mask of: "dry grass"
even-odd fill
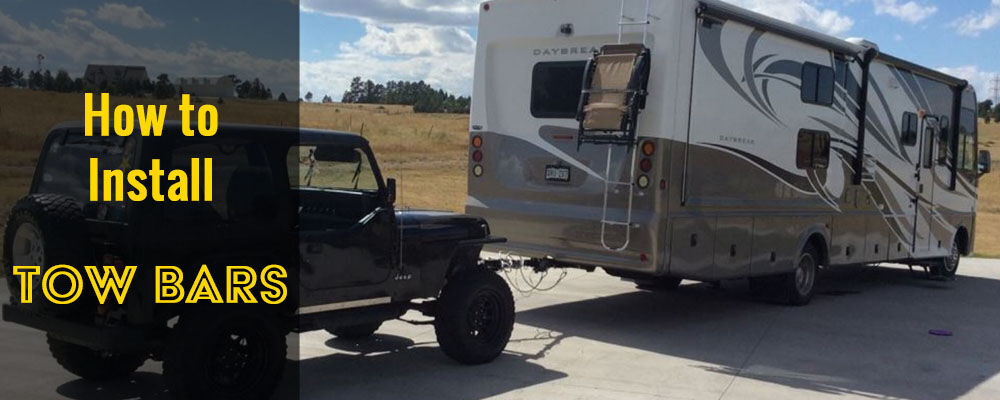
[[[384,176],[397,178],[399,182],[399,203],[404,207],[461,211],[464,207],[467,186],[466,171],[468,140],[468,117],[464,115],[446,114],[415,114],[409,106],[389,106],[334,104],[303,104],[300,109],[301,126],[355,132],[361,132],[371,143]]]
[[[976,225],[976,234],[975,253],[979,256],[1000,258],[1000,229],[1000,159],[995,159],[993,163],[993,172],[983,177],[980,181],[978,211]],[[1000,124],[984,124],[980,121],[980,149],[990,150],[994,157],[1000,156]]]
[[[371,141],[385,176],[398,178],[400,182],[399,203],[404,207],[459,211],[463,209],[466,195],[466,166],[468,143],[468,116],[452,114],[415,114],[410,107],[336,104],[300,104],[297,122],[294,111],[295,103],[283,103],[230,100],[219,106],[223,121],[285,125],[299,124],[308,127],[356,132],[363,131],[363,135]],[[6,214],[13,202],[27,192],[38,151],[49,127],[61,121],[82,119],[83,100],[81,95],[18,91],[0,88],[0,223],[6,219]],[[1000,258],[1000,215],[1000,170],[982,179],[976,234],[977,239],[976,254]],[[981,125],[981,146],[1000,156],[1000,124]],[[111,102],[145,103],[150,100],[115,98]],[[176,107],[170,107],[172,111],[167,118],[177,119]],[[46,113],[35,112],[42,107]],[[172,106],[177,102],[166,102]]]

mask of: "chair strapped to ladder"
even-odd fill
[[[577,119],[580,123],[579,128],[578,143],[634,144],[638,114],[640,109],[644,108],[649,71],[650,57],[649,50],[642,44],[609,44],[601,47],[600,51],[594,53],[592,59],[588,61],[583,80],[583,88],[578,106]]]

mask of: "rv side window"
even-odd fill
[[[943,115],[940,120],[940,129],[937,142],[938,146],[937,163],[940,165],[947,165],[951,152],[950,148],[952,129],[949,118]]]
[[[533,69],[530,108],[532,116],[536,118],[576,118],[577,109],[581,94],[583,77],[586,61],[570,61],[566,62],[543,62],[535,64]]]
[[[828,132],[807,130],[801,130],[798,135],[796,158],[796,164],[799,169],[823,169],[827,168],[829,164],[830,146],[830,136]]]
[[[835,72],[833,68],[807,62],[803,65],[802,72],[801,100],[806,103],[829,106],[833,104],[834,92]]]
[[[913,146],[917,144],[917,136],[919,123],[918,122],[918,116],[914,113],[906,112],[903,114],[902,125],[901,140],[904,145],[909,146]]]

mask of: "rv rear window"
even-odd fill
[[[835,72],[833,68],[807,62],[803,65],[802,72],[801,101],[808,103],[828,106],[833,104],[834,92]]]
[[[533,69],[530,108],[532,116],[536,118],[576,118],[578,105],[581,94],[583,77],[586,61],[568,61],[564,62],[543,62],[535,64]]]

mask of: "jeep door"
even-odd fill
[[[301,259],[300,280],[307,297],[311,292],[351,287],[357,289],[380,284],[386,281],[396,266],[398,234],[394,211],[383,199],[383,184],[368,150],[360,146],[338,146],[331,145],[309,146],[303,145],[290,148],[288,155],[291,185],[299,197],[299,251]]]

